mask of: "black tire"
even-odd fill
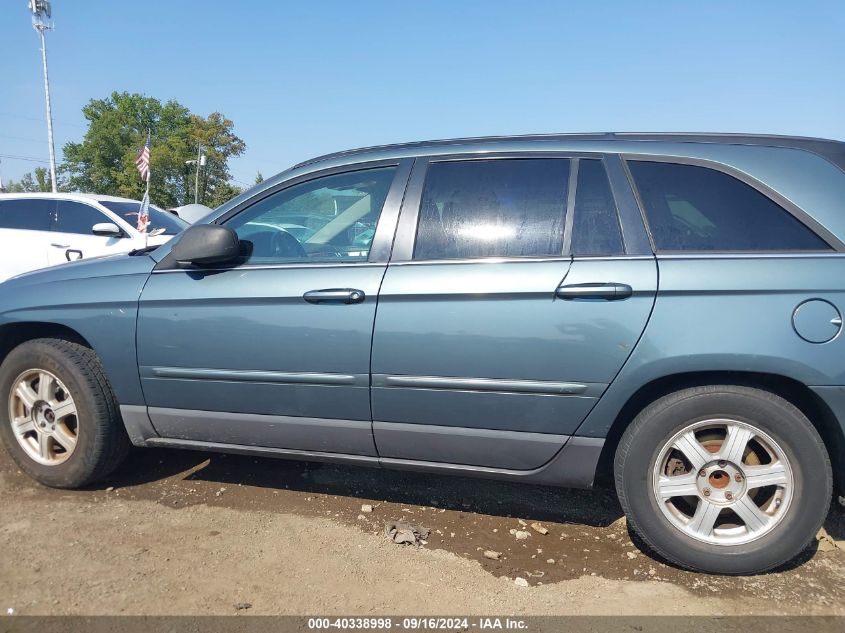
[[[0,366],[0,436],[7,450],[21,469],[37,481],[47,486],[58,488],[76,488],[88,485],[107,477],[121,462],[129,451],[130,443],[119,412],[119,408],[97,355],[89,347],[63,339],[43,338],[25,342],[11,351]],[[8,403],[15,379],[28,369],[42,369],[50,372],[62,382],[71,393],[77,408],[77,443],[75,448],[63,463],[52,465],[39,464],[25,452],[13,434]]]
[[[800,554],[811,542],[824,522],[832,494],[832,476],[828,452],[818,432],[798,408],[773,393],[748,387],[726,385],[689,388],[660,398],[641,411],[624,433],[616,452],[614,469],[616,490],[630,526],[651,549],[668,561],[691,570],[731,575],[760,573],[782,565]],[[746,423],[767,434],[779,444],[791,466],[793,477],[793,493],[792,500],[779,523],[755,540],[737,545],[707,543],[685,534],[664,516],[652,491],[653,470],[663,446],[677,433],[692,423],[713,418],[729,418]]]

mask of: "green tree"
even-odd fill
[[[246,144],[232,132],[235,124],[217,111],[205,118],[194,114],[173,99],[164,103],[154,98],[135,93],[115,92],[105,99],[92,99],[83,109],[83,114],[88,121],[88,129],[81,143],[68,142],[63,149],[65,160],[61,167],[62,173],[67,175],[69,188],[75,190],[141,199],[145,187],[134,163],[146,140],[149,129],[151,152],[150,200],[161,206],[171,207],[193,202],[194,170],[184,162],[195,158],[198,144],[203,144],[208,161],[201,173],[200,201],[206,204],[220,204],[236,188],[231,185],[228,158],[242,154]]]
[[[256,185],[262,183],[264,180],[264,178],[260,171],[258,171],[255,178],[254,184]]]
[[[40,166],[34,169],[34,174],[30,172],[23,175],[18,182],[11,180],[4,185],[7,192],[13,193],[32,192],[50,192],[52,188],[50,175],[48,169]],[[64,190],[62,181],[59,179],[59,189]]]
[[[243,189],[228,182],[217,184],[213,191],[207,191],[200,199],[200,203],[210,207],[214,208],[220,205],[243,192]]]
[[[52,184],[50,175],[47,169],[43,167],[35,167],[34,174],[37,191],[44,192],[52,191]]]

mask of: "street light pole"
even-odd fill
[[[195,187],[195,204],[199,203],[198,202],[198,196],[199,178],[201,163],[202,150],[202,146],[200,143],[198,146],[198,154],[196,164]]]
[[[202,153],[203,146],[199,143],[198,148],[198,152],[197,159],[185,161],[185,165],[193,165],[196,167],[195,182],[195,204],[198,203],[199,179],[200,173],[200,169],[206,165],[207,156]]]
[[[41,47],[45,94],[49,157],[52,192],[57,192],[57,180],[52,123],[51,102],[49,85],[45,31],[52,29],[50,1],[42,0],[30,0],[29,4],[33,15],[33,27],[39,32]]]

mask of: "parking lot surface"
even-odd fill
[[[33,482],[3,453],[0,463],[0,609],[20,614],[647,614],[845,614],[845,553],[836,543],[845,537],[845,512],[836,504],[827,520],[825,537],[784,569],[754,577],[734,578],[692,573],[675,568],[644,553],[633,543],[614,495],[608,491],[576,491],[499,482],[195,452],[138,449],[121,469],[103,486],[81,491],[49,490]],[[384,525],[394,521],[430,530],[423,545],[399,545],[385,537]]]

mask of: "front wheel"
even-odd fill
[[[89,484],[105,477],[120,463],[127,452],[130,444],[113,393],[97,356],[90,348],[68,340],[43,338],[25,342],[10,352],[0,367],[0,437],[11,455],[23,471],[41,483],[51,487],[74,488]]]
[[[668,560],[687,568],[713,573],[742,574],[763,572],[791,560],[809,544],[825,519],[831,496],[832,478],[828,453],[816,429],[796,407],[770,392],[739,386],[707,386],[687,389],[665,396],[642,410],[626,431],[616,452],[615,477],[618,496],[634,531],[654,550]]]

